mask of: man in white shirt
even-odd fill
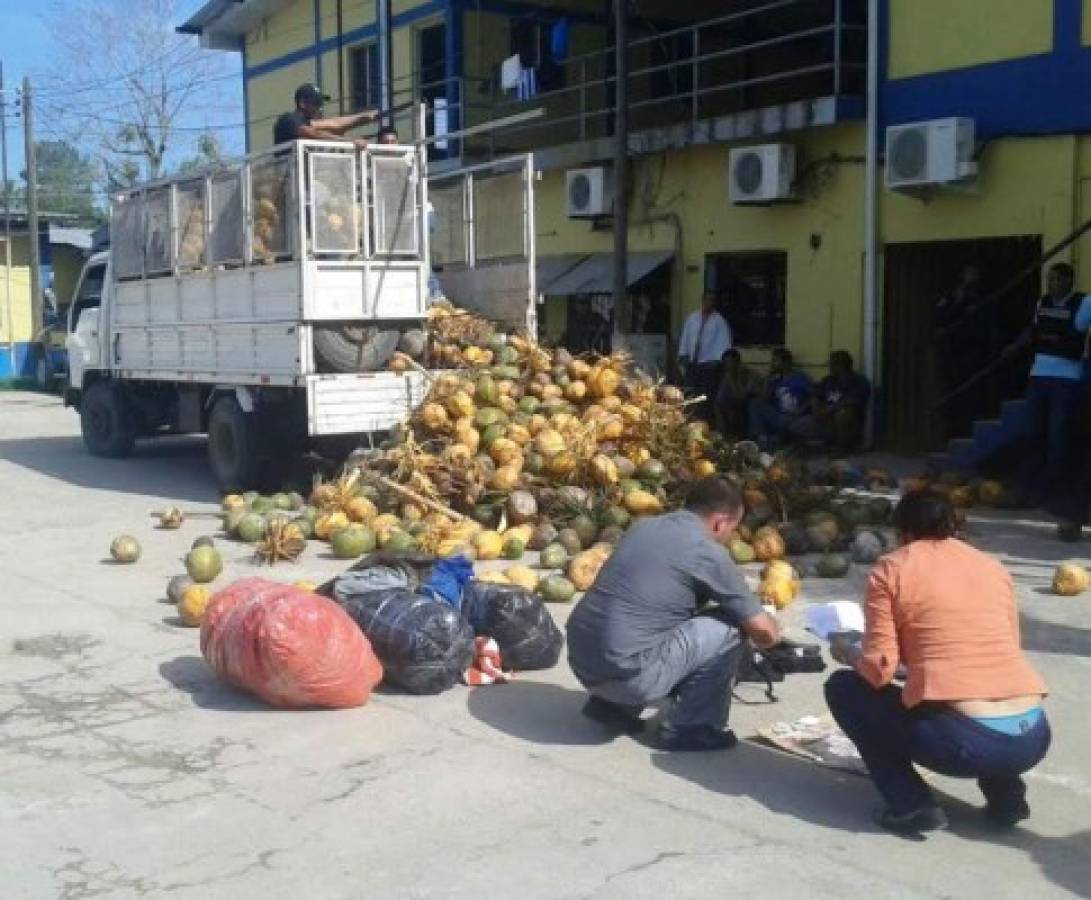
[[[690,394],[706,398],[694,409],[695,414],[711,422],[713,402],[718,392],[723,356],[733,347],[731,329],[725,318],[717,311],[715,294],[707,293],[703,296],[701,309],[690,314],[685,320],[679,345],[678,361],[683,372],[684,386]]]

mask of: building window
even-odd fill
[[[379,58],[378,47],[375,42],[352,47],[350,56],[353,111],[379,107]]]
[[[563,67],[554,60],[551,47],[552,23],[523,19],[512,19],[510,27],[510,54],[519,54],[522,66],[527,69],[535,69],[537,73],[537,89],[542,92],[562,89],[565,84],[565,73]]]
[[[787,272],[787,254],[782,252],[754,252],[750,253],[726,253],[705,255],[705,288],[716,296],[719,310],[724,314],[732,328],[735,345],[742,347],[783,346],[785,339],[785,307]]]

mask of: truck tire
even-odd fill
[[[80,405],[81,429],[85,446],[92,455],[113,458],[125,457],[131,453],[135,444],[136,427],[132,411],[122,386],[112,381],[97,381],[83,392]]]
[[[223,395],[216,401],[210,414],[208,426],[208,450],[210,467],[221,490],[225,492],[235,492],[250,489],[256,482],[259,469],[257,454],[256,428],[254,416],[243,411],[234,395]]]
[[[320,371],[331,373],[369,372],[381,369],[390,361],[401,337],[400,331],[363,326],[353,323],[331,323],[324,325],[316,325],[314,331],[314,348]]]

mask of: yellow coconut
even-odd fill
[[[642,489],[637,489],[627,492],[624,498],[624,504],[629,513],[636,516],[656,515],[662,512],[662,503],[654,494]]]
[[[183,624],[189,627],[198,627],[201,623],[211,596],[211,593],[207,586],[195,584],[186,588],[182,593],[177,606],[179,616]]]
[[[344,511],[352,522],[364,523],[369,522],[377,516],[378,512],[373,502],[365,497],[354,497],[347,505]]]
[[[537,588],[541,577],[533,570],[525,566],[511,566],[502,572],[509,582],[520,587],[529,592],[534,592]]]
[[[488,530],[479,533],[473,539],[473,544],[479,560],[492,560],[500,558],[503,546],[503,538],[496,531]]]
[[[1070,562],[1061,564],[1056,568],[1052,582],[1053,592],[1063,596],[1074,596],[1084,592],[1091,586],[1091,575],[1085,567]]]
[[[337,532],[349,526],[350,520],[344,512],[338,510],[322,513],[316,519],[314,527],[315,535],[321,540],[327,541]]]

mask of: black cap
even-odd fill
[[[294,99],[296,103],[306,102],[315,105],[321,105],[331,99],[329,95],[323,94],[320,88],[316,85],[312,83],[306,83],[297,88],[294,95]]]

